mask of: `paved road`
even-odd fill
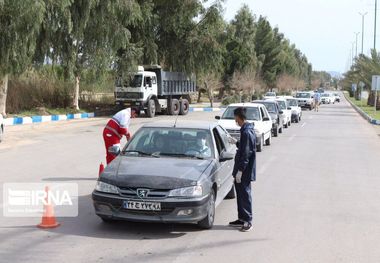
[[[215,227],[208,231],[200,231],[196,226],[128,223],[124,222],[113,225],[105,225],[94,215],[90,194],[95,184],[99,162],[105,157],[101,138],[101,130],[107,120],[103,119],[66,124],[42,124],[38,126],[14,127],[8,129],[7,141],[0,146],[0,182],[78,182],[80,191],[79,206],[79,218],[58,218],[63,225],[57,229],[43,231],[35,227],[39,219],[8,218],[0,217],[0,262],[220,262],[380,262],[380,256],[380,150],[380,132],[365,122],[345,101],[338,105],[324,105],[318,113],[305,111],[301,124],[294,124],[279,138],[273,139],[273,144],[258,155],[258,180],[254,185],[254,232],[241,233],[225,225],[236,216],[235,200],[227,200],[218,207]],[[215,113],[192,113],[185,118],[191,119],[212,119]],[[134,129],[150,119],[134,120]]]

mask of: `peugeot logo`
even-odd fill
[[[148,196],[149,192],[149,190],[147,189],[137,189],[137,196],[140,198],[146,198]]]

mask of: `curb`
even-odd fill
[[[93,118],[95,117],[95,113],[79,113],[77,114],[55,115],[39,116],[23,117],[5,118],[4,121],[5,126],[21,125],[26,124],[41,123],[48,122],[52,122],[65,120],[82,119]]]
[[[353,103],[350,100],[347,96],[345,92],[344,91],[344,95],[346,99],[353,108],[366,120],[371,124],[376,125],[380,125],[380,120],[378,120],[374,119]]]
[[[9,126],[29,124],[38,123],[53,122],[66,120],[81,119],[93,118],[96,116],[101,116],[105,114],[97,113],[79,113],[77,114],[55,115],[39,116],[39,115],[28,117],[23,117],[5,118],[4,121],[5,126]],[[206,108],[190,107],[188,112],[217,112],[222,110],[222,108]]]

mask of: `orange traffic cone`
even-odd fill
[[[43,214],[41,223],[37,226],[40,228],[54,228],[59,226],[60,225],[56,220],[54,213],[54,208],[52,204],[49,201],[48,194],[49,196],[49,188],[47,185],[45,188],[46,195],[46,199],[45,197],[46,202],[44,205],[44,214]]]
[[[104,170],[104,166],[102,162],[99,167],[99,177]]]

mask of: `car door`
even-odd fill
[[[265,128],[265,132],[268,137],[271,135],[272,123],[270,115],[265,107],[262,107],[263,120],[266,118],[269,118],[269,121],[263,121],[265,123],[263,123]]]
[[[216,161],[217,169],[215,173],[215,177],[218,188],[217,201],[217,205],[221,202],[231,189],[233,184],[233,179],[232,175],[234,160],[231,160],[223,162],[219,162],[219,157],[224,151],[228,152],[232,152],[236,150],[236,147],[232,144],[235,140],[231,137],[225,129],[218,125],[213,129],[213,133],[215,140],[217,151],[218,157]]]

